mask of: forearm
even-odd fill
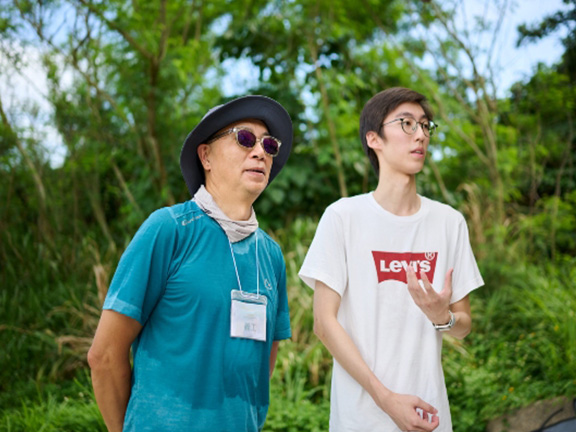
[[[470,302],[468,295],[458,302],[454,303],[449,306],[452,313],[454,314],[455,320],[454,326],[448,331],[446,333],[458,339],[464,339],[470,332],[472,323]]]
[[[453,311],[455,318],[455,323],[453,327],[446,333],[458,339],[463,339],[470,333],[471,329],[471,318],[470,314],[463,311]]]
[[[383,385],[366,363],[357,347],[346,331],[336,319],[332,317],[323,317],[322,319],[315,318],[314,330],[316,334],[335,359],[370,395],[378,405],[383,409],[386,401],[392,393],[388,388]]]
[[[104,367],[106,366],[93,367],[91,372],[93,388],[97,403],[109,432],[118,432],[122,431],[127,406],[131,390],[131,370],[129,362],[128,364],[118,365],[114,367]]]
[[[93,343],[88,353],[87,358],[92,374],[92,382],[97,403],[106,424],[110,432],[118,432],[122,431],[127,406],[131,390],[131,381],[130,346],[139,333],[142,327],[138,321],[114,311],[110,310],[104,310],[97,328]]]
[[[274,341],[272,344],[270,356],[269,361],[269,377],[271,380],[274,371],[276,362],[279,345],[279,341]]]

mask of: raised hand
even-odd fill
[[[406,271],[408,284],[408,289],[415,303],[419,307],[432,323],[439,324],[445,324],[450,320],[449,307],[452,294],[452,277],[453,269],[449,270],[446,275],[443,289],[439,292],[435,291],[426,275],[422,270],[421,274],[422,286],[418,281],[417,276],[412,266],[408,266]]]

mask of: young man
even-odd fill
[[[269,403],[269,380],[275,364],[279,340],[291,337],[286,290],[285,264],[279,246],[259,228],[252,205],[288,160],[292,143],[292,124],[288,113],[274,100],[261,96],[246,96],[213,108],[187,137],[181,153],[181,170],[193,200],[156,211],[145,221],[122,256],[105,301],[100,322],[88,356],[96,399],[109,431],[161,432],[196,431],[259,431],[263,427]],[[129,361],[132,346],[133,368]]]
[[[322,218],[299,275],[314,291],[314,331],[334,357],[331,404],[330,428],[331,432],[453,431],[441,362],[442,331],[461,339],[471,331],[469,293],[483,284],[470,246],[466,224],[461,214],[448,206],[418,195],[415,175],[422,170],[430,137],[436,128],[424,96],[406,88],[391,88],[376,95],[364,106],[360,121],[360,134],[364,148],[378,176],[378,184],[375,192],[340,200],[328,207]]]

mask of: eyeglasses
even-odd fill
[[[422,128],[424,135],[428,137],[434,135],[436,128],[439,126],[432,121],[427,121],[419,122],[412,118],[399,118],[383,124],[382,124],[381,128],[389,124],[399,121],[401,122],[402,129],[405,133],[409,135],[413,135],[417,130],[418,124]]]
[[[240,127],[234,127],[219,134],[213,137],[206,142],[206,144],[210,144],[215,141],[227,135],[234,133],[237,144],[246,149],[253,149],[257,142],[259,142],[266,153],[271,156],[274,157],[278,155],[281,145],[281,141],[274,137],[267,135],[261,138],[257,138],[255,134],[251,130]]]

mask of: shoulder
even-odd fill
[[[148,219],[149,223],[162,224],[172,226],[176,229],[189,228],[199,223],[202,224],[212,220],[199,207],[194,201],[190,200],[185,202],[161,208],[152,213]]]
[[[190,200],[185,202],[161,208],[153,211],[138,230],[142,233],[147,233],[154,232],[174,235],[179,231],[194,225],[193,223],[201,220],[207,218],[204,212],[198,207],[196,203]]]
[[[366,207],[370,205],[371,196],[367,193],[350,197],[341,198],[330,205],[326,209],[325,214],[337,214],[343,217],[348,215],[353,214],[364,211]]]
[[[277,242],[268,234],[264,231],[258,227],[257,231],[258,239],[262,244],[265,249],[270,253],[276,257],[283,257],[282,253],[281,248]]]
[[[449,205],[444,203],[421,196],[421,198],[423,205],[427,206],[429,212],[431,216],[435,216],[451,222],[452,223],[460,223],[465,221],[463,214]]]
[[[156,211],[162,213],[164,218],[169,219],[177,225],[181,226],[185,226],[195,220],[203,219],[206,215],[193,200],[188,200],[188,201],[163,208]]]

